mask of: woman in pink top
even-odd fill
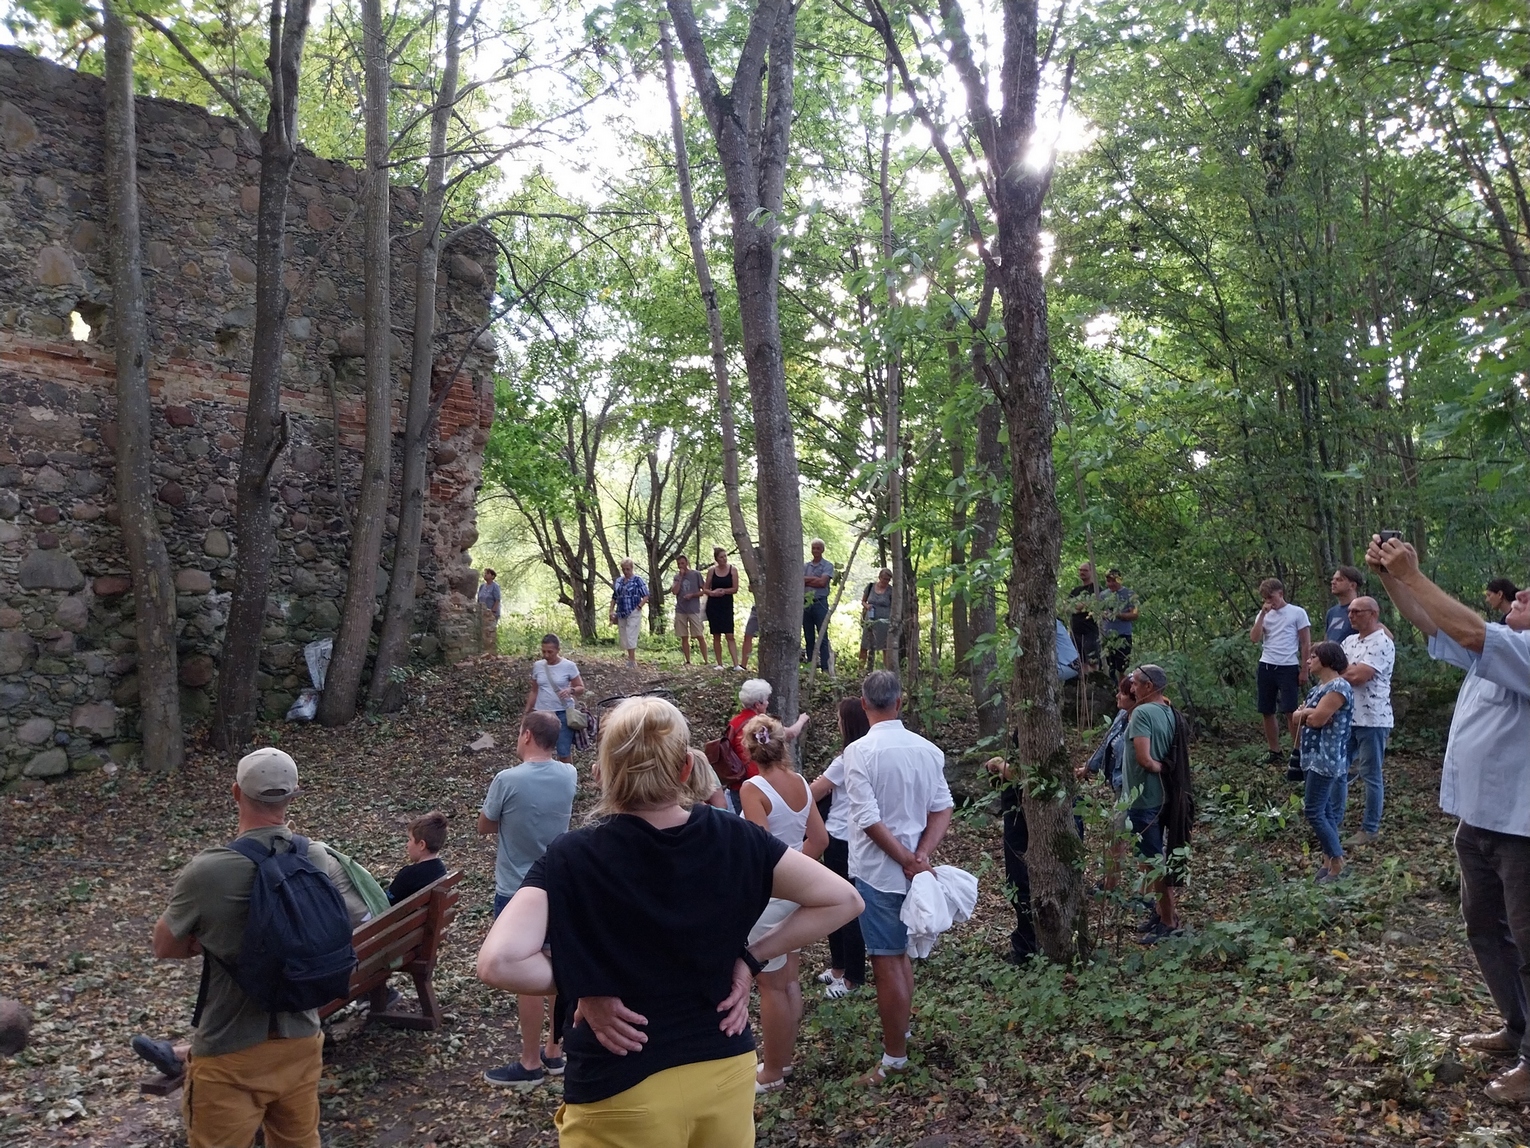
[[[764,828],[786,846],[817,860],[828,845],[828,834],[805,780],[796,772],[787,748],[787,732],[777,719],[763,713],[749,720],[742,729],[742,740],[749,757],[760,773],[745,780],[740,791],[744,818]],[[799,971],[800,953],[796,950],[768,962],[758,977],[764,1062],[756,1076],[756,1093],[764,1093],[784,1087],[803,1009]],[[773,897],[751,933],[763,935],[797,908],[793,902]]]

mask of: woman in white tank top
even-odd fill
[[[785,730],[777,719],[763,714],[750,720],[742,729],[742,743],[760,774],[747,779],[740,791],[743,815],[787,845],[816,860],[822,855],[829,837],[806,782],[796,771],[787,750]],[[803,1009],[797,950],[768,962],[758,977],[764,1062],[757,1074],[756,1093],[781,1089],[791,1070],[791,1057]],[[793,902],[772,898],[750,935],[752,940],[762,935],[799,907]]]

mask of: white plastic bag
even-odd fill
[[[287,712],[286,719],[290,722],[305,722],[314,720],[317,714],[320,691],[312,688],[302,690]]]
[[[307,644],[304,648],[304,655],[313,685],[316,690],[322,691],[333,647],[333,638],[325,638]]]

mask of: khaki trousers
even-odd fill
[[[323,1034],[310,1037],[270,1040],[230,1054],[189,1058],[181,1103],[189,1148],[251,1148],[257,1129],[264,1127],[266,1148],[320,1148],[318,1084],[322,1070]]]

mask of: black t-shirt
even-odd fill
[[[1071,617],[1071,629],[1075,637],[1098,637],[1100,632],[1098,621],[1091,612],[1074,612]],[[1097,599],[1098,587],[1081,584],[1073,588],[1069,595],[1069,599]],[[1091,602],[1085,604],[1092,608],[1095,603]]]
[[[770,897],[774,869],[787,847],[760,827],[730,813],[697,804],[684,825],[661,831],[637,816],[623,815],[560,836],[531,868],[522,885],[545,889],[549,903],[548,940],[558,994],[570,1007],[582,996],[615,996],[648,1020],[644,1050],[619,1057],[606,1051],[583,1021],[566,1032],[564,1098],[568,1103],[593,1103],[613,1096],[668,1068],[740,1055],[755,1049],[751,1030],[730,1038],[722,1033],[717,1005],[730,993],[733,965]]]
[[[397,904],[440,878],[445,876],[447,872],[445,865],[439,858],[433,858],[403,867],[396,875],[386,891],[390,904]]]

